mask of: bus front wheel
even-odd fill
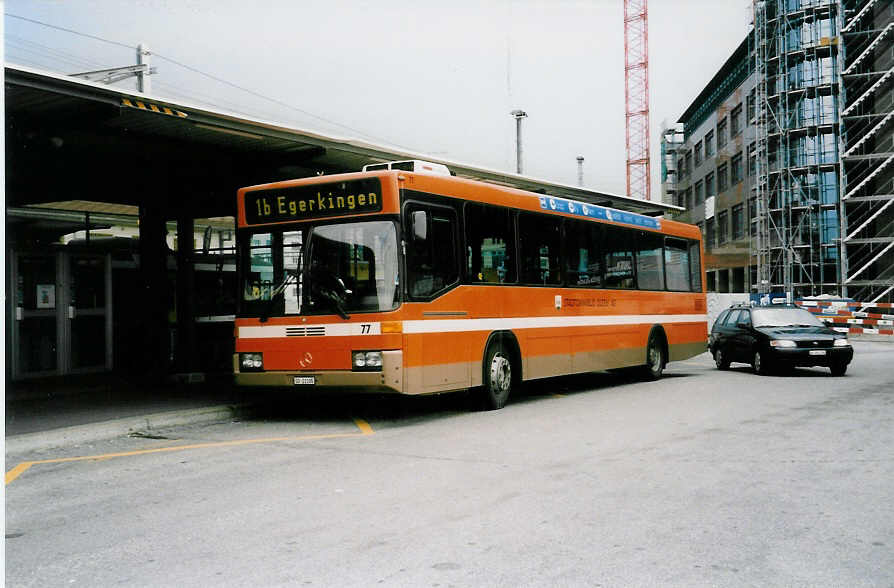
[[[513,357],[501,342],[495,342],[490,344],[485,355],[483,381],[483,398],[485,410],[496,410],[504,407],[510,395],[515,377],[513,370]]]

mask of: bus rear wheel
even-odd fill
[[[660,379],[667,361],[663,344],[660,336],[654,333],[649,336],[646,353],[646,363],[642,368],[642,373],[646,380],[656,380]]]
[[[512,391],[514,380],[516,376],[513,371],[513,360],[511,355],[501,342],[494,342],[489,345],[485,355],[483,381],[483,401],[485,410],[496,410],[504,407]]]

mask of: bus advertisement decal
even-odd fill
[[[541,210],[552,211],[566,213],[581,217],[605,220],[640,227],[661,230],[661,224],[660,219],[581,202],[548,196],[539,196]]]

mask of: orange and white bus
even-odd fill
[[[340,389],[426,395],[475,388],[488,408],[501,408],[520,382],[561,375],[638,366],[646,378],[659,378],[667,362],[692,357],[706,350],[707,324],[700,231],[694,226],[594,205],[451,176],[443,166],[410,162],[362,172],[309,178],[248,187],[238,190],[238,267],[241,296],[235,324],[234,381],[243,386]]]

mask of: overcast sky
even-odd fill
[[[526,175],[576,185],[578,155],[584,156],[585,187],[617,194],[625,194],[625,136],[623,0],[430,0],[5,0],[5,60],[68,74],[135,63],[134,46],[145,42],[154,53],[153,94],[202,103],[299,127],[409,149],[439,158],[515,172],[515,124],[508,112],[519,107],[530,115],[523,123],[524,171]],[[662,121],[675,122],[746,35],[750,20],[750,0],[650,0],[649,13],[652,197],[658,200],[659,137]],[[108,43],[15,18],[11,14],[114,42]],[[276,101],[272,102],[204,76],[194,69]]]

